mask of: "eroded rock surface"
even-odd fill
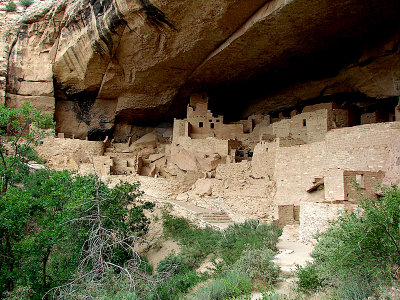
[[[383,98],[399,95],[399,38],[395,34],[399,27],[400,3],[396,0],[374,1],[348,0],[329,2],[321,0],[269,0],[256,0],[252,1],[234,0],[199,1],[131,0],[61,1],[48,0],[35,2],[26,12],[14,15],[10,27],[19,33],[6,38],[0,69],[0,89],[7,93],[6,102],[9,106],[17,106],[27,100],[40,109],[56,115],[57,131],[70,136],[99,140],[112,135],[122,139],[133,135],[136,126],[146,126],[168,119],[184,110],[186,96],[198,89],[209,89],[219,97],[217,106],[228,111],[240,107],[234,114],[249,115],[255,111],[270,111],[292,106],[301,101],[341,93],[360,93],[368,97]]]

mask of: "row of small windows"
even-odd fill
[[[199,122],[199,128],[203,128],[204,127],[204,123],[203,122]],[[214,129],[212,128],[214,128],[214,123],[210,123],[210,128]],[[218,122],[219,122],[219,120],[215,121]],[[210,122],[212,122],[211,119]]]

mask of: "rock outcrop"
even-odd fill
[[[345,0],[329,2],[322,0],[252,0],[219,0],[211,1],[199,0],[177,1],[151,0],[62,0],[35,1],[22,15],[15,14],[14,26],[8,26],[19,33],[7,37],[0,62],[0,92],[6,90],[6,105],[17,106],[28,100],[36,107],[55,115],[58,131],[70,136],[100,140],[112,135],[121,139],[133,135],[133,126],[144,126],[171,119],[174,115],[184,112],[186,95],[198,89],[209,89],[219,97],[217,106],[230,110],[235,109],[248,115],[255,111],[268,111],[281,109],[317,97],[339,93],[357,92],[369,97],[382,98],[400,95],[399,82],[400,71],[399,38],[393,34],[399,29],[400,4],[398,0]],[[2,32],[3,38],[10,32]],[[4,89],[6,74],[8,83]]]

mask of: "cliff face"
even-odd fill
[[[400,3],[396,0],[377,1],[345,0],[340,1],[308,0],[251,0],[194,0],[176,1],[154,0],[96,0],[62,1],[49,0],[37,2],[22,15],[15,26],[19,33],[14,39],[9,39],[6,105],[16,106],[27,100],[40,109],[55,114],[58,131],[81,138],[99,139],[110,134],[121,138],[130,134],[132,125],[139,125],[145,122],[168,120],[185,109],[185,99],[193,90],[208,89],[218,96],[219,106],[238,106],[242,112],[267,111],[286,107],[311,98],[345,92],[360,92],[369,97],[384,98],[400,94],[397,82],[400,72],[399,40],[395,33],[399,28]]]

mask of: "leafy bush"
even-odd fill
[[[282,232],[281,228],[274,224],[261,224],[257,221],[251,220],[241,224],[236,224],[229,227],[223,232],[208,227],[204,229],[198,228],[189,224],[187,220],[183,218],[176,218],[164,213],[163,220],[163,224],[166,235],[176,239],[184,246],[181,255],[185,262],[191,267],[196,267],[210,254],[214,254],[220,256],[227,265],[232,265],[241,256],[243,251],[250,248],[255,249],[263,249],[268,248],[275,251],[278,239]]]
[[[305,293],[314,292],[316,291],[324,285],[323,280],[319,278],[319,276],[316,265],[314,264],[308,264],[308,265],[304,267],[297,265],[296,266],[296,271],[295,273],[298,279],[299,280],[295,283],[297,284],[297,289],[301,292]]]
[[[26,8],[28,8],[33,2],[33,0],[19,0],[20,4]]]
[[[200,278],[197,276],[196,272],[188,268],[184,268],[177,274],[164,281],[162,284],[157,287],[157,296],[153,299],[173,300],[178,299],[184,294],[190,290],[195,284],[199,282]],[[150,297],[145,298],[150,300]]]
[[[275,253],[271,250],[267,248],[263,249],[252,249],[246,250],[242,253],[241,257],[237,260],[233,266],[234,270],[241,274],[247,274],[251,280],[257,279],[269,284],[276,281],[279,275],[279,267],[274,264],[273,261]]]
[[[4,10],[8,12],[12,12],[17,10],[17,6],[12,0],[8,2],[4,8]]]
[[[254,220],[249,220],[240,224],[235,224],[229,227],[224,231],[224,235],[219,244],[221,256],[228,265],[233,264],[241,256],[243,251],[249,248],[256,249],[263,249],[267,248],[275,251],[279,237],[282,233],[282,229],[275,224],[259,224],[259,222]]]
[[[157,271],[158,273],[175,275],[179,273],[185,268],[187,267],[181,258],[181,257],[177,256],[173,254],[171,254],[159,262],[157,266]]]
[[[337,299],[350,300],[361,300],[368,299],[373,293],[373,288],[370,283],[366,282],[360,282],[358,277],[353,279],[348,279],[340,284],[337,288],[333,293],[333,297]]]
[[[221,277],[216,279],[210,283],[205,286],[200,288],[195,294],[193,298],[200,300],[207,300],[211,299],[216,300],[230,299],[239,297],[242,295],[250,295],[252,287],[249,279],[246,275],[242,275],[236,272],[230,272]]]
[[[347,215],[336,221],[328,231],[320,236],[319,241],[312,254],[314,264],[299,272],[300,282],[304,287],[318,285],[318,280],[323,278],[325,283],[337,288],[335,292],[340,294],[339,298],[348,299],[354,299],[370,297],[378,294],[378,290],[386,286],[390,286],[394,282],[398,282],[400,275],[398,267],[400,263],[400,191],[397,186],[383,188],[384,196],[378,200],[363,199],[360,204],[360,210]]]
[[[133,235],[140,235],[146,232],[148,228],[148,221],[144,216],[142,209],[133,209],[132,213],[127,207],[131,205],[135,206],[135,199],[138,194],[136,185],[129,185],[122,183],[113,188],[109,188],[94,176],[79,176],[66,171],[60,172],[45,170],[40,170],[23,179],[23,186],[10,186],[0,200],[0,252],[5,256],[0,258],[0,295],[6,291],[10,291],[14,282],[30,288],[39,298],[52,287],[69,281],[74,275],[81,257],[81,253],[87,249],[88,245],[86,241],[92,229],[92,224],[83,222],[79,220],[91,220],[96,208],[94,204],[100,193],[101,196],[100,209],[103,216],[102,226],[108,231],[112,230],[119,236],[123,238]],[[108,255],[114,264],[123,264],[132,259],[132,255],[119,247],[115,246],[107,248],[109,252],[103,254]],[[13,261],[9,261],[8,257],[13,257]],[[86,263],[89,268],[91,263]],[[136,220],[137,224],[131,221]]]

